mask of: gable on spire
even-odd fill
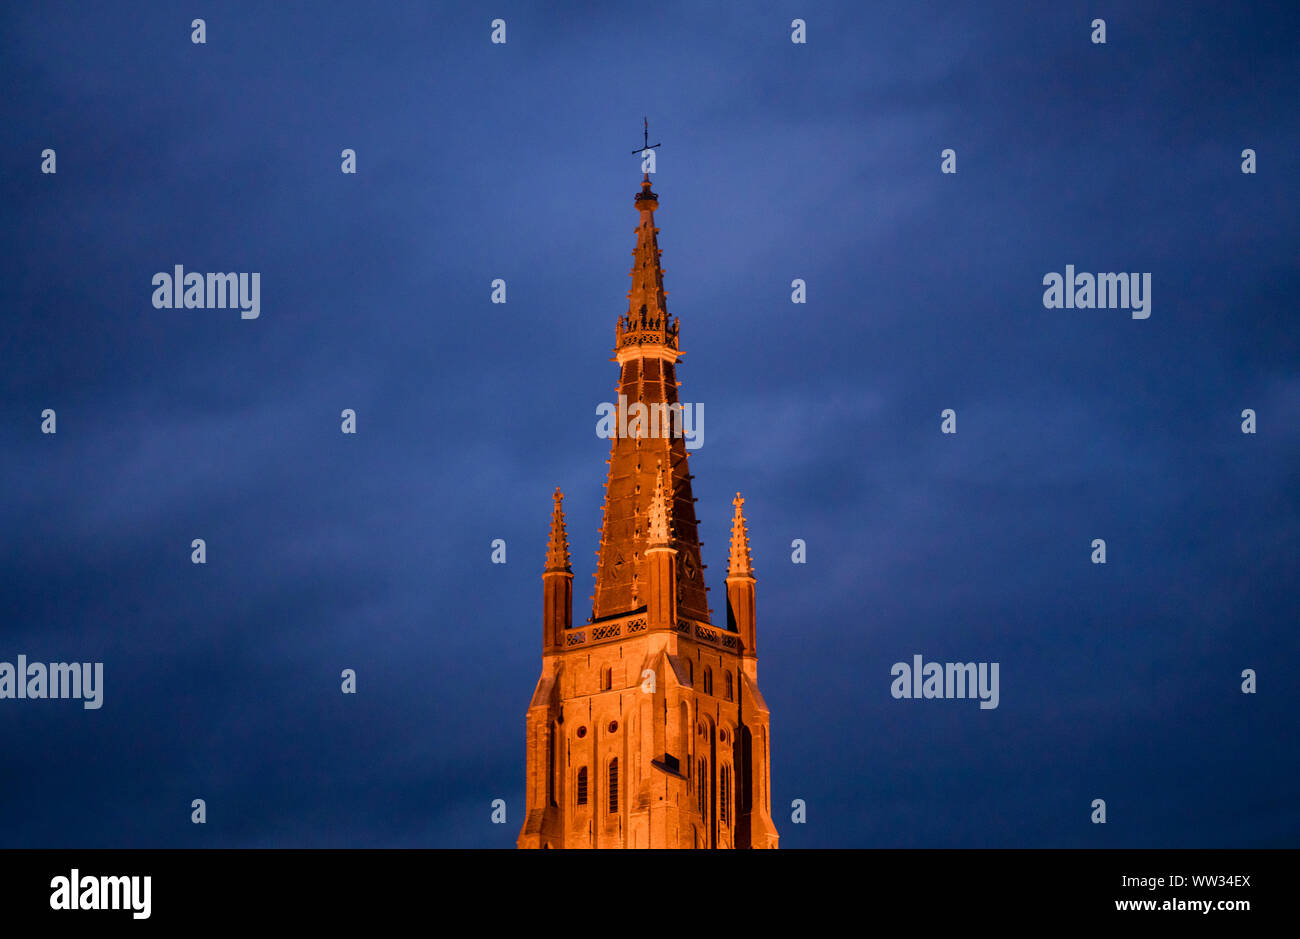
[[[665,481],[666,477],[661,460],[656,462],[656,486],[649,510],[649,521],[648,542],[650,546],[668,546],[671,541],[671,508],[668,500],[671,498],[671,489],[666,492]]]

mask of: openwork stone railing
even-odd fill
[[[568,632],[565,637],[566,647],[596,644],[647,631],[646,617],[640,616],[596,624],[588,623],[582,628]],[[677,620],[673,627],[676,632],[703,642],[738,651],[740,647],[738,636],[687,620]]]

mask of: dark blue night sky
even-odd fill
[[[524,816],[524,712],[540,670],[541,575],[554,486],[566,491],[578,620],[586,618],[609,443],[594,434],[596,404],[614,395],[613,327],[626,305],[643,114],[662,147],[654,180],[670,310],[681,320],[683,400],[705,404],[705,446],[690,455],[712,607],[720,616],[732,494],[744,492],[757,574],[760,684],[772,712],[772,810],[784,847],[1241,847],[1297,845],[1300,469],[1299,7],[1289,3],[645,4],[8,4],[0,15],[0,206],[0,660],[103,661],[105,703],[0,700],[0,847],[512,847]],[[1000,662],[1000,706],[892,699],[890,665],[912,659]],[[1066,266],[1153,274],[1150,319],[1119,310],[1044,309],[1042,277]],[[179,264],[192,271],[261,272],[261,313],[152,307],[152,275]],[[340,434],[341,409],[357,410],[359,434]],[[340,694],[341,669],[357,670],[358,695]],[[207,540],[208,564],[190,564],[191,539]],[[488,42],[493,17],[507,20],[507,44]],[[1107,825],[1089,823],[1092,799],[1107,800]],[[792,18],[807,20],[808,44],[790,43]],[[940,434],[942,409],[957,410],[958,434]],[[1241,694],[1242,669],[1258,670],[1258,694]],[[192,799],[207,800],[208,824],[190,824]],[[341,149],[356,149],[358,174],[340,173]],[[492,539],[506,539],[508,564],[490,564]],[[1107,540],[1107,565],[1089,562],[1093,538]],[[194,16],[207,19],[207,44],[189,41]],[[940,150],[952,147],[959,173],[940,174]],[[807,824],[790,823],[791,800],[807,801]],[[57,175],[39,172],[44,148],[56,149]],[[790,303],[792,279],[807,281],[807,304]],[[495,798],[508,802],[508,824],[490,824]],[[496,277],[508,282],[508,304],[489,302]],[[1107,19],[1107,44],[1089,41],[1096,16]],[[57,435],[41,434],[43,409],[57,411]],[[1257,411],[1258,434],[1240,432],[1244,408]],[[807,541],[807,564],[790,563],[793,539]],[[1241,173],[1243,148],[1257,151],[1258,173]]]

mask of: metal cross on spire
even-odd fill
[[[648,150],[660,147],[662,143],[657,143],[654,145],[648,145],[648,119],[643,116],[643,138],[644,140],[643,147],[635,151],[632,151],[633,154],[641,154]]]

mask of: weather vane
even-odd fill
[[[641,154],[648,150],[660,147],[662,143],[657,143],[654,145],[648,145],[648,119],[643,116],[643,136],[644,142],[642,148],[631,152],[634,154]]]

